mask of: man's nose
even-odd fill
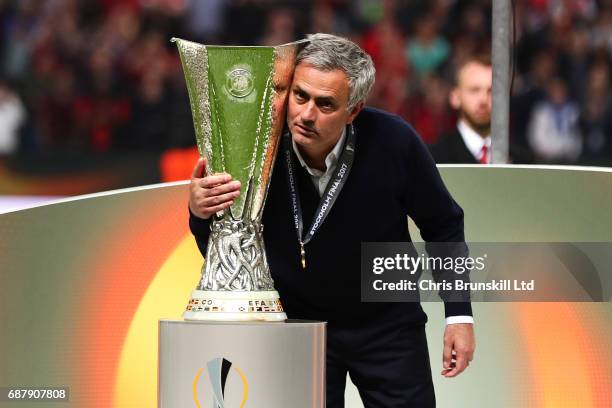
[[[314,102],[315,101],[309,101],[304,107],[300,115],[303,122],[305,122],[314,123],[314,122],[316,118],[316,106]]]
[[[479,94],[478,101],[480,106],[485,106],[485,107],[490,105],[492,100],[491,99],[491,94],[487,92],[483,92]]]

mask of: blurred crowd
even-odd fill
[[[457,126],[457,113],[451,108],[448,97],[454,81],[455,70],[468,56],[491,51],[491,0],[282,0],[0,0],[0,155],[28,152],[74,151],[78,152],[159,151],[195,144],[190,110],[178,55],[169,38],[179,37],[209,44],[245,44],[274,45],[290,42],[312,32],[332,32],[355,40],[373,57],[378,77],[368,104],[399,114],[412,123],[427,144],[432,144]],[[515,0],[515,68],[511,106],[511,143],[524,153],[521,160],[532,162],[612,164],[612,104],[610,96],[610,61],[612,53],[612,0]]]
[[[612,50],[612,1],[578,0],[529,0],[517,7],[516,24],[516,71],[511,108],[511,129],[514,142],[532,150],[537,161],[551,162],[612,165],[612,104],[610,78]]]

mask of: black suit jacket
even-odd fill
[[[389,242],[412,241],[407,226],[407,214],[415,221],[425,242],[464,242],[463,211],[450,195],[443,183],[435,164],[423,142],[410,125],[398,116],[370,108],[361,112],[354,122],[356,139],[354,163],[343,188],[327,217],[313,238],[306,246],[307,268],[301,269],[300,250],[292,216],[285,164],[280,155],[275,164],[262,219],[267,257],[274,282],[289,318],[324,320],[337,324],[424,324],[427,318],[419,303],[361,303],[360,259],[362,242]],[[297,178],[305,230],[309,229],[320,198],[307,171],[300,167],[296,158]],[[205,254],[209,233],[209,221],[190,216],[190,226],[201,252]],[[445,303],[445,315],[472,315],[470,303]]]
[[[452,131],[441,136],[437,144],[430,146],[430,151],[436,162],[440,164],[478,164],[478,162],[468,149],[458,129],[456,128]],[[533,154],[529,151],[511,143],[509,147],[509,163],[523,163],[528,164],[534,162]]]
[[[468,149],[458,129],[455,128],[452,132],[442,135],[437,144],[433,145],[430,149],[436,163],[470,164],[478,164],[477,160]]]

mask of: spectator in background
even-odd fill
[[[0,50],[2,51],[0,69],[7,77],[13,80],[21,80],[28,72],[31,61],[32,48],[36,42],[37,38],[41,33],[39,29],[40,11],[41,5],[34,0],[22,0],[17,4],[13,18],[7,19],[2,25],[0,20],[0,38],[4,36],[4,44],[0,45]]]
[[[37,120],[36,126],[42,136],[39,142],[42,148],[48,151],[78,149],[85,149],[89,141],[78,132],[83,129],[81,119],[74,114],[78,112],[79,102],[76,91],[76,80],[74,72],[67,67],[58,66],[53,73],[53,80],[49,82],[50,91],[44,94],[36,108]],[[47,57],[43,56],[43,61]]]
[[[312,3],[310,25],[309,32],[324,32],[342,34],[348,36],[352,33],[348,15],[351,8],[347,1],[336,1],[332,2],[324,0],[317,0]]]
[[[512,96],[511,105],[511,127],[513,142],[525,149],[531,149],[527,139],[527,129],[534,107],[546,97],[546,84],[549,78],[553,77],[556,73],[556,68],[555,55],[549,51],[543,51],[534,55],[529,67],[529,71],[525,75],[517,77],[515,84],[516,94]]]
[[[450,53],[450,47],[448,41],[440,34],[438,24],[430,14],[425,14],[417,23],[415,37],[409,42],[406,50],[406,54],[409,64],[417,74],[422,75],[435,71],[445,62]]]
[[[163,71],[157,70],[149,70],[143,76],[140,82],[140,86],[136,95],[132,102],[132,129],[129,133],[129,138],[120,142],[133,150],[144,151],[160,151],[167,147],[166,139],[171,131],[169,114],[171,110],[167,94],[167,90],[165,85]]]
[[[549,80],[547,87],[547,96],[545,100],[536,105],[532,114],[527,133],[528,140],[534,152],[540,160],[548,162],[576,161],[582,152],[582,138],[578,128],[579,110],[577,105],[569,99],[567,85],[561,78],[556,77]]]
[[[399,112],[403,117],[406,117],[415,128],[426,144],[431,145],[437,143],[441,135],[451,131],[456,126],[456,116],[449,108],[448,98],[449,92],[449,85],[438,75],[430,74],[420,80],[422,90],[406,104],[405,108]]]
[[[397,51],[405,48],[405,38],[395,18],[395,3],[386,1],[382,6],[382,15],[379,21],[366,31],[362,38],[361,45],[366,52],[371,56],[377,71],[377,77],[384,80],[376,81],[369,98],[369,105],[385,109],[393,113],[403,115],[408,96],[408,83],[410,76],[406,60]]]
[[[612,55],[612,4],[608,4],[608,6],[599,13],[591,31],[591,39],[593,48],[601,49],[608,53],[608,55]]]
[[[24,107],[19,97],[11,89],[6,83],[0,81],[0,155],[8,155],[16,152],[19,146],[19,131],[25,120],[26,115]]]
[[[186,16],[187,24],[193,36],[192,40],[208,44],[215,44],[220,43],[220,35],[223,29],[224,11],[228,0],[185,0],[186,6]]]
[[[224,25],[225,30],[223,38],[226,44],[234,44],[253,45],[254,41],[262,36],[265,28],[262,22],[265,21],[267,14],[265,0],[237,0],[228,2],[224,15],[225,18]]]
[[[437,144],[432,147],[431,151],[437,163],[450,163],[487,164],[490,160],[491,133],[492,81],[492,67],[489,57],[480,57],[466,60],[459,68],[456,74],[455,85],[449,96],[450,105],[459,112],[459,118],[456,128],[451,132],[444,135]]]
[[[293,41],[296,36],[295,29],[295,17],[291,9],[285,8],[279,8],[269,12],[265,26],[266,29],[263,35],[258,42],[260,45],[269,46],[275,46],[281,44],[285,44]]]
[[[109,48],[96,48],[91,54],[88,63],[87,89],[76,99],[73,113],[79,128],[78,132],[82,145],[82,149],[100,153],[109,151],[113,146],[113,140],[121,138],[119,134],[130,118],[131,108],[126,89],[122,89],[120,85],[122,80],[120,73],[115,67],[114,53]]]
[[[584,103],[586,90],[585,85],[589,72],[590,57],[588,43],[588,31],[583,27],[579,27],[570,34],[568,43],[564,44],[564,48],[559,55],[560,72],[563,78],[567,79],[568,90],[570,98],[580,105]],[[551,79],[550,75],[547,79]]]
[[[602,163],[609,165],[612,158],[612,98],[610,95],[610,81],[609,77],[610,67],[606,62],[601,62],[593,66],[589,73],[586,85],[586,96],[580,118],[579,122],[581,132],[583,136],[583,147],[581,159],[583,162],[599,164]]]

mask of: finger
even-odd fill
[[[447,378],[451,378],[454,377],[459,374],[456,367],[453,368],[449,370],[444,370],[442,373],[443,376]]]
[[[450,342],[446,342],[444,343],[443,352],[443,368],[446,369],[450,368],[451,364],[452,356],[452,346]]]
[[[231,192],[240,192],[240,186],[241,186],[240,182],[236,180],[228,183],[218,185],[215,187],[211,188],[206,191],[206,197],[212,197],[220,195]]]
[[[450,372],[454,369],[456,364],[454,360],[452,360],[448,368],[441,370],[441,374],[444,376],[446,376],[446,374]]]
[[[444,370],[442,373],[443,376],[447,378],[451,378],[457,376],[467,368],[467,364],[465,367],[460,367],[456,366],[449,370]]]
[[[456,356],[456,360],[454,368],[450,370],[443,374],[446,377],[451,378],[449,377],[454,377],[458,375],[466,369],[469,363],[467,360],[466,355],[465,353],[460,353]]]
[[[459,371],[456,373],[458,374],[464,371],[467,367],[469,363],[467,359],[467,357],[465,353],[460,353],[458,357],[457,358],[455,369],[455,370]]]
[[[207,162],[206,157],[201,157],[197,162],[192,172],[192,178],[201,178],[205,176],[206,170],[206,164]]]
[[[223,210],[233,205],[233,200],[232,200],[219,205],[214,206],[207,209],[208,214],[213,214]]]
[[[210,175],[205,177],[201,179],[199,183],[201,187],[206,188],[211,188],[221,184],[227,183],[231,180],[231,176],[228,174],[222,173],[224,174],[220,174]]]
[[[228,201],[232,201],[239,195],[239,191],[233,191],[228,193],[211,197],[208,197],[201,201],[204,207],[211,207],[219,205],[227,202]]]

